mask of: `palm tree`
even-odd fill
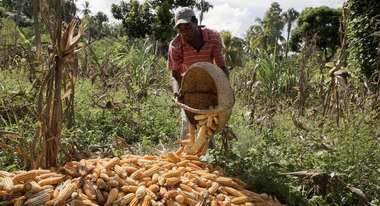
[[[204,13],[209,11],[210,8],[213,8],[213,5],[212,5],[208,2],[204,0],[197,0],[195,7],[199,10],[200,10],[199,19],[199,24],[202,24],[203,18]]]
[[[85,16],[87,16],[91,14],[90,6],[89,5],[89,1],[85,1],[84,5],[83,3],[83,7],[82,14]]]
[[[231,69],[234,67],[238,66],[242,66],[242,60],[243,52],[244,40],[237,37],[233,37],[231,33],[227,31],[222,31],[221,34],[223,40],[224,46],[224,54],[225,52],[227,66]]]
[[[285,55],[287,59],[288,53],[289,42],[290,34],[293,22],[299,17],[299,12],[292,8],[291,8],[284,12],[283,15],[284,21],[287,25],[287,31],[286,48]]]
[[[250,26],[246,34],[246,35],[245,39],[248,45],[248,49],[250,53],[251,52],[256,49],[266,49],[267,47],[267,38],[268,36],[264,29],[263,22],[260,18],[258,18],[255,20],[255,24]]]

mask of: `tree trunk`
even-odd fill
[[[33,5],[33,17],[34,23],[33,25],[35,37],[34,41],[36,50],[36,54],[34,62],[30,68],[30,81],[33,81],[36,77],[36,73],[35,68],[39,66],[40,65],[41,57],[41,40],[39,19],[39,15],[40,7],[39,0],[34,0]]]
[[[287,31],[288,32],[287,34],[286,47],[285,56],[286,60],[288,56],[288,52],[289,48],[288,50],[289,45],[289,41],[291,28],[292,24],[291,22],[288,22],[288,26]]]

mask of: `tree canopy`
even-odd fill
[[[201,9],[204,13],[213,6],[211,4],[203,0],[199,2],[194,0],[151,0],[141,3],[136,0],[131,0],[128,2],[123,1],[119,4],[112,4],[112,13],[115,18],[121,20],[128,36],[135,38],[139,38],[152,35],[157,39],[165,42],[169,40],[174,34],[173,10],[178,7],[188,7]]]
[[[340,44],[339,35],[337,35],[339,32],[339,20],[341,13],[340,9],[335,9],[324,6],[320,7],[308,8],[302,11],[299,17],[297,27],[293,31],[290,42],[291,49],[294,51],[298,51],[302,46],[310,46],[311,41],[315,41],[315,45],[322,51],[326,53],[329,52],[331,57],[334,54],[337,48]]]

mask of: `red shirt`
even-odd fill
[[[184,74],[191,65],[198,62],[207,62],[214,63],[220,67],[225,67],[225,62],[224,57],[222,53],[223,46],[221,38],[218,32],[202,27],[201,30],[204,44],[199,52],[191,46],[185,41],[181,35],[178,35],[175,39],[170,42],[168,56],[168,65],[169,69],[180,72],[181,76],[185,75]]]

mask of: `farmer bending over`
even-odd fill
[[[225,60],[223,54],[223,44],[219,33],[203,26],[198,26],[198,21],[192,9],[188,8],[182,8],[175,13],[175,27],[179,34],[170,42],[168,54],[168,66],[171,71],[172,69],[172,87],[175,96],[178,96],[182,78],[189,67],[193,64],[199,62],[209,62],[215,64],[223,70],[228,77],[228,71],[225,65]],[[181,109],[182,126],[181,131],[181,137],[185,138],[187,131],[188,120],[183,109]]]

